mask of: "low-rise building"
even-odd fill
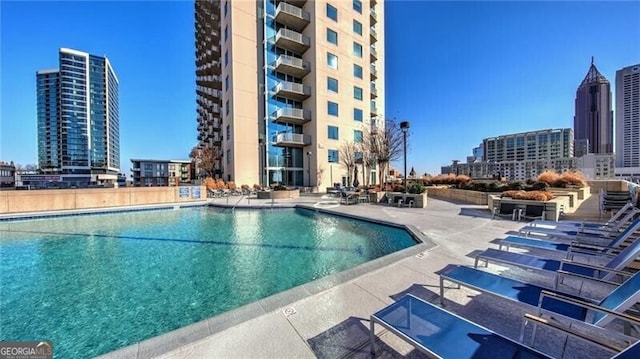
[[[183,183],[191,183],[191,160],[164,160],[142,159],[131,159],[132,165],[131,171],[134,186],[177,186]]]
[[[16,172],[15,165],[12,163],[7,163],[0,160],[0,188],[14,188],[16,184],[16,178],[15,180]]]

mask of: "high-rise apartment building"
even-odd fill
[[[38,155],[39,169],[52,178],[56,178],[59,186],[75,186],[82,187],[92,184],[114,183],[117,179],[120,165],[118,80],[107,58],[61,47],[59,51],[59,69],[36,71],[37,91]]]
[[[635,180],[640,179],[640,63],[620,69],[616,73],[616,118],[616,170],[624,177]]]
[[[512,134],[483,139],[484,155],[485,161],[495,162],[514,161],[518,161],[546,159],[553,159],[565,157],[572,157],[573,151],[573,131],[569,128],[563,129],[550,129]]]
[[[587,74],[576,91],[574,124],[575,144],[576,147],[575,156],[580,157],[588,153],[613,153],[613,116],[610,83],[597,69],[592,58],[592,62]]]
[[[384,9],[382,0],[317,1],[295,0],[240,1],[222,0],[197,0],[195,6],[198,125],[200,146],[212,146],[221,157],[219,168],[223,178],[241,184],[268,184],[277,183],[292,186],[329,186],[336,182],[344,182],[349,175],[340,162],[340,149],[345,142],[362,142],[364,132],[384,125]],[[373,169],[367,179],[372,183],[378,182]]]

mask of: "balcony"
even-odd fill
[[[378,96],[377,90],[374,84],[371,84],[370,90],[371,96],[371,98],[377,98]]]
[[[300,8],[302,8],[307,2],[307,0],[286,0],[286,2],[294,5]]]
[[[377,36],[378,38],[377,32],[372,26],[370,29],[370,43],[372,44],[377,42]]]
[[[370,104],[370,112],[371,116],[377,116],[377,110],[376,103],[372,100]]]
[[[274,95],[292,99],[300,101],[307,99],[311,95],[311,91],[309,86],[305,86],[302,84],[284,81],[282,81],[276,85],[273,89]]]
[[[374,9],[371,9],[370,12],[370,23],[371,25],[375,25],[377,22],[377,14]]]
[[[370,6],[373,7],[377,4],[377,0],[370,0]]]
[[[280,47],[291,50],[299,54],[304,53],[310,46],[310,38],[298,32],[291,30],[282,28],[278,31],[275,38],[275,44]]]
[[[273,66],[276,71],[292,75],[299,78],[302,78],[307,75],[310,71],[310,63],[301,59],[286,55],[280,55],[274,63]]]
[[[303,147],[311,144],[311,138],[309,135],[301,134],[286,133],[282,133],[275,136],[274,135],[272,140],[273,142],[273,146],[288,147]]]
[[[378,57],[377,51],[375,47],[371,46],[370,49],[370,60],[372,61],[376,61]]]
[[[377,69],[376,69],[375,65],[371,64],[370,67],[371,80],[376,80],[378,77]]]
[[[286,3],[282,2],[278,4],[276,11],[275,20],[278,22],[288,27],[298,31],[302,31],[310,22],[310,14],[300,8],[293,5]]]
[[[295,124],[303,124],[307,122],[311,121],[311,112],[307,110],[300,109],[294,108],[281,108],[273,113],[273,121],[280,122]]]

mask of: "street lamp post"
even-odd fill
[[[400,123],[400,128],[403,134],[404,150],[404,189],[405,195],[407,192],[407,146],[406,148],[407,142],[406,140],[407,136],[407,132],[410,126],[409,122],[408,121],[404,121]]]
[[[311,187],[311,179],[310,175],[311,161],[310,163],[312,152],[310,151],[308,151],[307,154],[308,159],[307,163],[308,169],[307,167],[308,177],[308,187]]]

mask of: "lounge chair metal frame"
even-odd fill
[[[373,358],[376,354],[375,343],[375,324],[379,324],[390,332],[398,336],[421,352],[431,357],[440,358],[502,358],[507,354],[509,358],[522,356],[529,358],[552,358],[537,350],[508,338],[410,294],[406,294],[392,304],[371,315],[370,320],[370,351]],[[397,325],[385,319],[385,314],[399,320],[403,325]],[[455,345],[450,345],[445,338],[455,340]],[[412,327],[412,320],[420,320],[415,327]]]
[[[533,303],[529,302],[518,294],[515,299],[499,292],[495,289],[500,283],[513,284],[510,291],[511,295],[527,290],[531,293],[539,291],[537,303],[537,315],[540,316],[544,313],[560,316],[589,325],[602,327],[616,318],[630,321],[635,324],[640,324],[640,319],[623,313],[640,300],[640,271],[612,291],[598,303],[590,303],[584,300],[578,300],[562,293],[554,292],[550,289],[476,269],[458,265],[451,268],[445,272],[440,272],[440,303],[444,306],[444,280],[448,281],[457,285],[459,289],[462,285],[478,292],[485,293],[517,303],[536,307]],[[458,278],[451,276],[452,271],[472,272],[477,277],[473,278],[476,282],[490,283],[492,289],[482,288],[472,283],[470,279],[464,280],[460,277],[465,274],[454,273]],[[554,301],[570,303],[574,308],[564,308],[565,313],[559,312],[560,308],[556,305],[549,304],[555,311],[543,307],[545,298],[550,298]],[[586,318],[586,310],[596,311],[591,323],[577,317],[573,317],[566,313],[575,313],[577,308],[582,308],[584,313],[580,315]],[[602,305],[616,306],[610,309]]]

